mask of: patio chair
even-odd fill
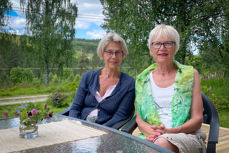
[[[210,129],[209,131],[207,144],[207,148],[206,152],[209,153],[215,153],[216,151],[216,143],[218,143],[219,129],[219,125],[218,114],[214,105],[212,102],[206,95],[202,94],[203,108],[204,106],[203,115],[203,123],[208,124],[210,125]],[[131,134],[137,128],[136,117],[135,115],[121,130],[122,131]]]
[[[129,121],[133,118],[134,113],[134,109],[133,112],[132,111],[130,117],[125,120],[123,120],[113,125],[112,128],[119,130],[122,126],[123,126]],[[63,111],[57,114],[68,116],[69,116],[70,107],[72,106],[69,106],[68,108]]]

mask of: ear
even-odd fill
[[[100,58],[102,60],[104,60],[104,52],[103,52]]]
[[[152,57],[153,55],[153,49],[150,48],[149,52]]]
[[[127,56],[124,54],[122,54],[122,60]]]

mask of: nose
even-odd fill
[[[111,57],[113,58],[113,56],[115,57],[118,56],[114,53],[116,52],[113,52]]]
[[[166,48],[164,43],[162,43],[159,49],[161,49],[162,47],[162,49]]]

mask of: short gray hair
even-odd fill
[[[162,36],[164,36],[170,39],[175,42],[175,47],[176,53],[179,49],[180,37],[178,32],[177,31],[173,26],[163,24],[159,24],[161,25],[157,25],[153,30],[152,29],[149,35],[148,43],[148,47],[150,50],[150,47],[153,41],[158,38]]]
[[[100,58],[101,60],[102,56],[102,55],[104,52],[105,47],[111,42],[119,42],[121,46],[121,48],[123,52],[123,53],[125,57],[128,53],[128,50],[124,39],[121,36],[114,32],[108,32],[100,41],[97,48],[97,54]]]

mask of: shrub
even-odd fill
[[[207,96],[208,96],[208,97],[214,104],[218,112],[219,111],[224,110],[228,110],[229,108],[229,104],[228,99],[225,98],[219,95],[216,95],[216,94],[212,92],[212,86],[208,87],[207,86],[203,86],[201,89],[203,93]]]
[[[76,82],[80,82],[81,78],[82,77],[78,74],[75,75],[75,80]]]
[[[39,80],[39,79],[35,77],[32,82],[32,85],[38,88],[39,87],[41,86],[41,80]]]
[[[10,79],[14,84],[21,83],[25,81],[32,82],[32,81],[34,77],[34,75],[32,71],[30,70],[23,70],[23,69],[19,67],[14,67],[16,68],[12,68],[10,72]]]
[[[52,80],[50,81],[54,84],[58,84],[60,82],[57,75],[55,74],[54,73]]]
[[[73,81],[74,79],[74,74],[72,70],[73,69],[68,68],[64,68],[63,71],[62,76],[61,74],[61,79],[64,80],[69,81]]]
[[[63,107],[65,107],[69,104],[65,103],[64,104],[64,100],[68,97],[66,95],[59,92],[55,92],[51,94],[50,98],[52,105],[58,108]]]
[[[10,72],[10,79],[14,84],[19,83],[23,82],[22,81],[23,76],[23,72],[22,68],[18,67],[14,67],[16,68],[12,68]]]
[[[24,71],[23,69],[23,81],[27,81],[32,82],[34,77],[35,77],[32,71],[32,70],[25,69]]]

